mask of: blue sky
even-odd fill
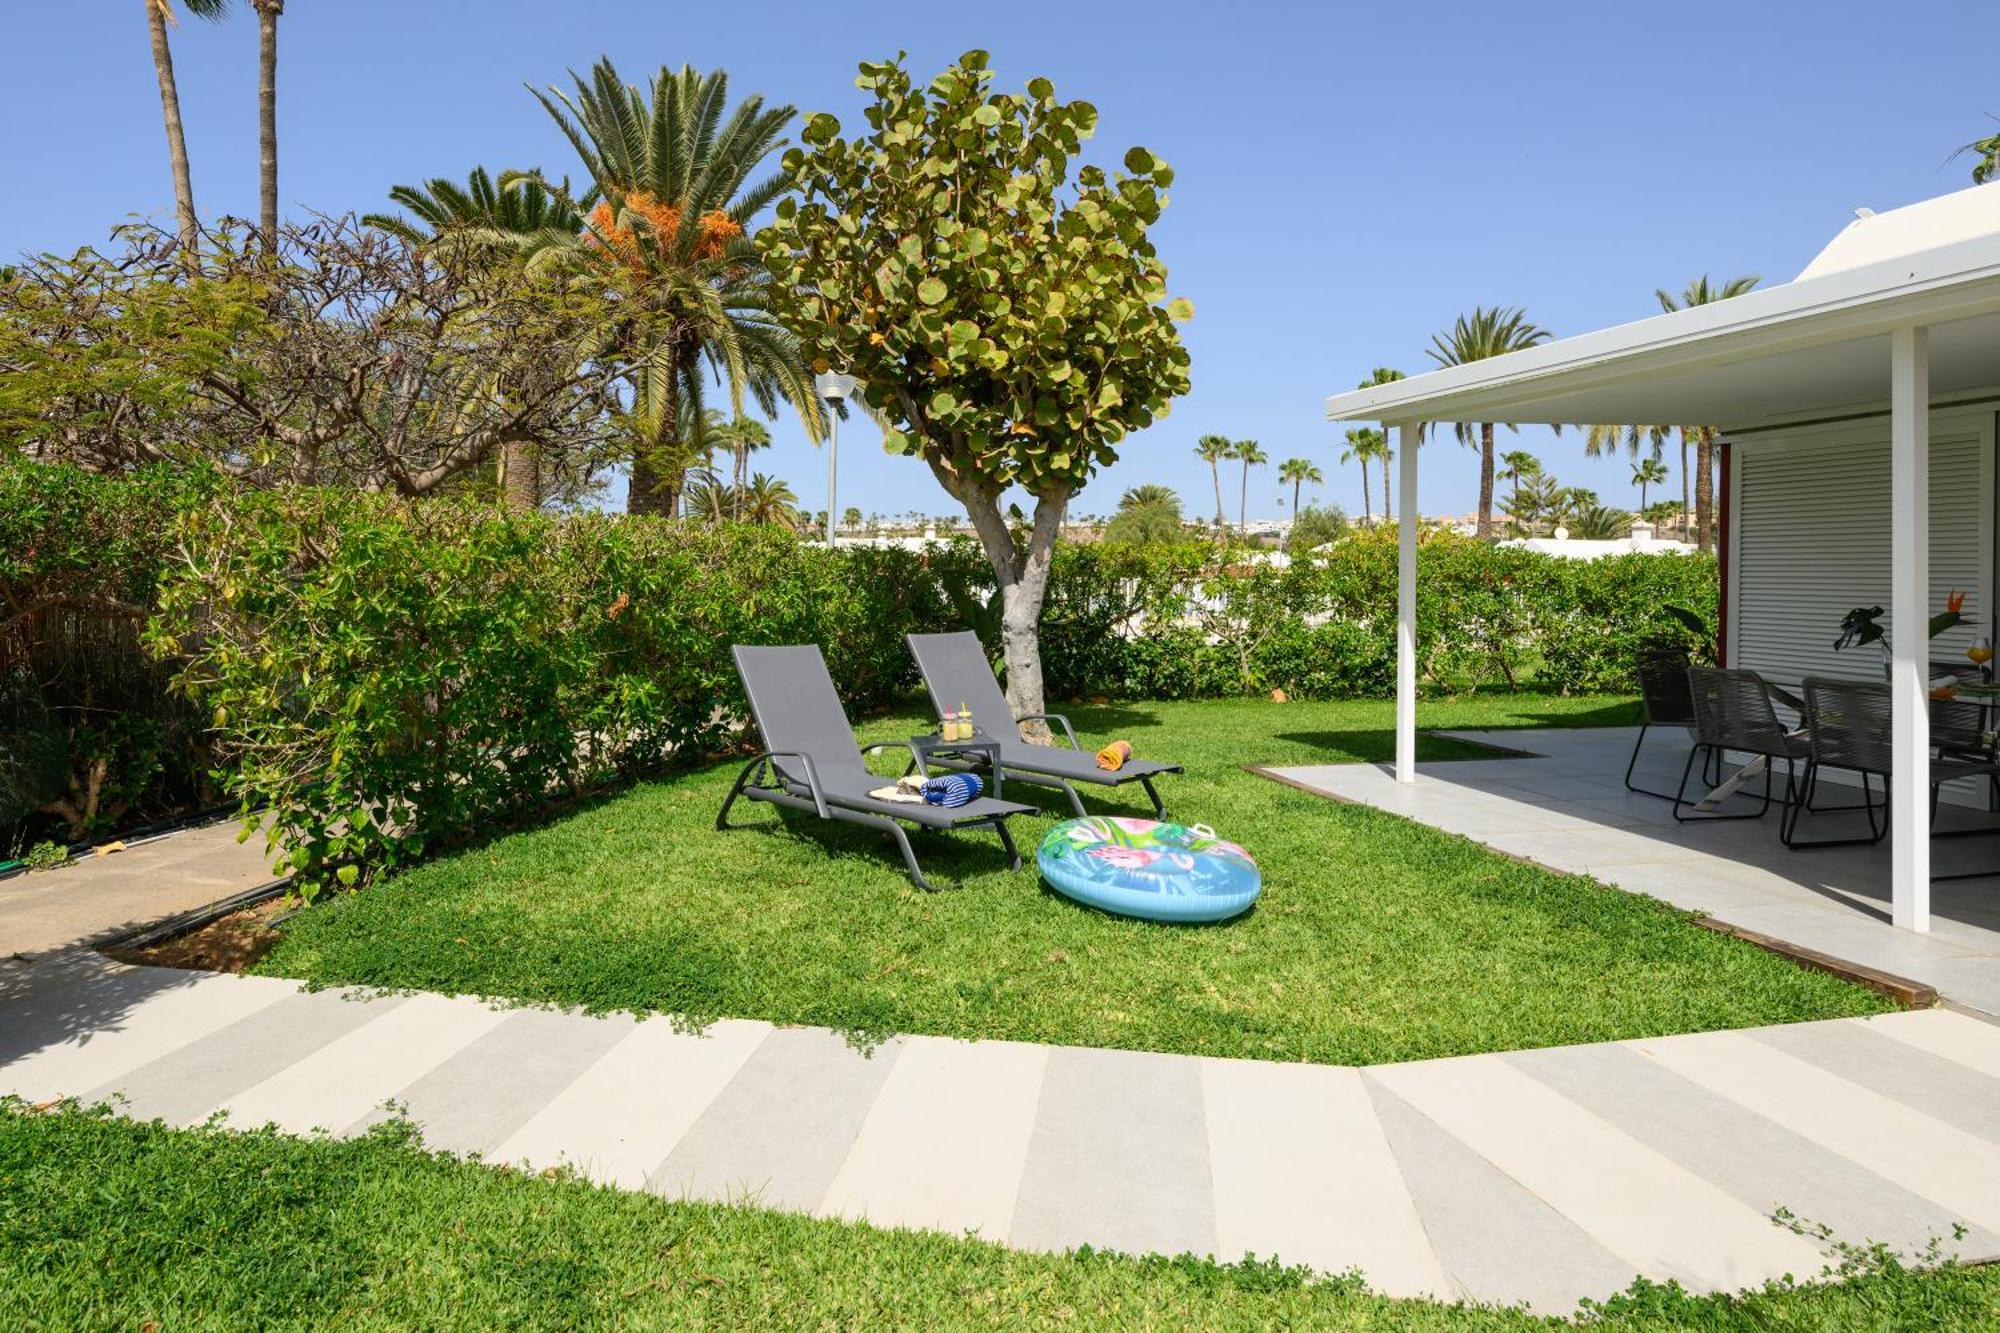
[[[1542,327],[1569,334],[1651,314],[1655,286],[1678,287],[1698,273],[1789,279],[1860,204],[1880,210],[1964,186],[1969,163],[1949,154],[1995,124],[1988,5],[1904,3],[1888,23],[1879,2],[1405,4],[845,4],[551,6],[519,0],[292,0],[281,26],[281,186],[286,209],[378,209],[390,183],[513,165],[571,171],[569,150],[521,85],[555,82],[608,53],[633,80],[664,63],[726,68],[736,89],[858,122],[854,64],[905,49],[921,77],[973,45],[988,49],[1003,86],[1043,74],[1101,109],[1096,152],[1109,161],[1141,142],[1175,166],[1172,203],[1156,234],[1177,294],[1192,298],[1193,391],[1078,499],[1079,512],[1108,512],[1123,487],[1158,480],[1177,487],[1197,514],[1214,506],[1208,474],[1189,452],[1200,433],[1257,438],[1271,458],[1310,457],[1328,476],[1321,496],[1360,512],[1359,484],[1318,404],[1380,363],[1419,371],[1430,335],[1476,303],[1522,304]],[[7,21],[9,78],[0,83],[1,255],[90,244],[129,213],[171,214],[171,190],[142,12],[131,0],[17,8]],[[255,212],[255,25],[242,1],[221,26],[185,18],[174,38],[198,204],[204,212]],[[887,513],[953,508],[919,462],[885,457],[863,423],[843,439],[841,502]],[[1631,503],[1626,463],[1584,459],[1579,437],[1525,429],[1517,439],[1562,479]],[[1475,498],[1476,456],[1445,440],[1426,449],[1424,511],[1467,512]],[[809,508],[824,501],[824,459],[787,420],[760,465],[789,479]],[[1275,467],[1251,479],[1251,515],[1277,516]]]

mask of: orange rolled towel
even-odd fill
[[[1107,745],[1097,752],[1095,758],[1098,767],[1108,771],[1118,771],[1132,756],[1132,746],[1128,741],[1116,740]]]

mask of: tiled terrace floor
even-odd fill
[[[1940,875],[1991,869],[1991,876],[1934,882],[1932,931],[1920,935],[1889,925],[1889,841],[1874,847],[1786,850],[1779,841],[1777,807],[1764,819],[1677,824],[1668,801],[1627,793],[1622,780],[1636,728],[1448,733],[1466,740],[1530,750],[1533,756],[1421,763],[1415,785],[1399,786],[1387,766],[1358,764],[1280,768],[1266,772],[1331,797],[1378,807],[1558,870],[1587,874],[1834,957],[1929,984],[1948,1002],[2000,1017],[2000,821],[1981,812],[1945,807],[1939,830],[1992,826],[1996,837],[1940,838],[1933,843],[1933,872]],[[1653,732],[1635,781],[1657,790],[1672,790],[1688,749],[1677,733]],[[1811,816],[1807,836],[1847,835],[1859,827],[1860,815]],[[1828,803],[1854,798],[1825,788]]]

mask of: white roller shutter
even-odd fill
[[[1882,660],[1878,648],[1837,652],[1832,647],[1842,616],[1854,606],[1890,605],[1890,459],[1886,418],[1855,426],[1740,441],[1733,446],[1730,664],[1756,670],[1773,681],[1795,686],[1806,675],[1880,679]],[[1930,473],[1930,603],[1927,613],[1943,609],[1949,590],[1966,590],[1965,616],[1982,627],[1990,614],[1990,416],[1960,414],[1933,416]],[[1932,658],[1957,660],[1981,628],[1968,627],[1942,635],[1932,643]]]

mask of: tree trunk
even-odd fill
[[[1693,513],[1693,508],[1690,490],[1691,479],[1689,469],[1689,441],[1687,428],[1683,427],[1680,431],[1680,458],[1682,477],[1683,505],[1680,517],[1681,541],[1686,542],[1690,534],[1689,526]]]
[[[1367,473],[1367,459],[1363,457],[1357,460],[1362,474],[1362,494],[1364,505],[1364,518],[1372,521],[1371,495],[1369,479]],[[1296,517],[1296,499],[1295,501],[1295,519]]]
[[[1247,458],[1243,463],[1239,493],[1239,533],[1247,533],[1247,487],[1250,464]]]
[[[630,475],[626,510],[627,514],[672,517],[676,516],[684,468],[675,476],[666,452],[678,446],[679,375],[684,359],[677,334],[669,334],[669,344],[662,349],[665,363],[652,372],[664,378],[666,388],[660,399],[660,414],[645,438],[635,446]]]
[[[1710,428],[1702,427],[1696,431],[1696,469],[1695,494],[1697,545],[1701,552],[1710,552],[1713,547],[1713,443]]]
[[[533,446],[522,442],[504,444],[500,456],[502,504],[509,510],[522,513],[538,511],[541,502],[539,460]]]
[[[198,240],[198,224],[192,192],[190,172],[173,64],[166,26],[168,14],[164,0],[142,0],[146,10],[150,33],[152,55],[159,87],[169,152],[180,243],[191,263]]]
[[[260,227],[266,252],[275,252],[278,233],[277,141],[275,107],[275,79],[277,59],[277,21],[284,9],[284,0],[253,0],[259,27],[259,75],[258,98],[260,189]]]
[[[1216,505],[1216,526],[1219,532],[1224,529],[1226,522],[1224,510],[1224,501],[1219,476],[1219,463],[1211,460],[1211,470],[1215,493]]]
[[[1480,474],[1476,537],[1481,540],[1490,540],[1493,535],[1492,511],[1495,470],[1494,449],[1494,428],[1492,423],[1485,422],[1480,424]]]
[[[1001,632],[1008,704],[1017,718],[1045,712],[1045,699],[1039,647],[1039,619],[1045,596],[1055,541],[1061,529],[1069,493],[1062,490],[1038,496],[1027,549],[1024,553],[1016,545],[1000,506],[1002,490],[974,482],[961,486],[957,478],[933,460],[932,470],[946,490],[964,506],[993,568],[1002,601]],[[1021,736],[1034,743],[1049,744],[1052,737],[1045,722],[1035,721],[1021,725]]]

